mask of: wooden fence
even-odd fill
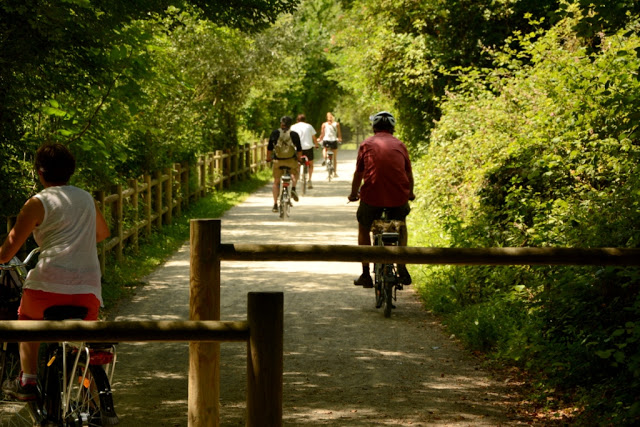
[[[127,186],[117,185],[110,189],[96,192],[95,196],[110,227],[111,237],[99,245],[99,255],[102,269],[104,272],[106,255],[112,252],[117,260],[121,260],[125,248],[130,247],[137,251],[140,236],[147,237],[156,229],[161,229],[163,225],[171,224],[174,216],[178,216],[191,203],[211,192],[230,187],[232,183],[245,180],[266,166],[266,153],[267,141],[241,145],[232,150],[211,152],[200,156],[192,163],[176,163],[172,167],[135,179],[129,180]],[[8,218],[7,223],[7,233],[11,228],[16,218]]]
[[[219,342],[247,342],[247,410],[249,427],[278,426],[282,424],[283,320],[283,294],[279,292],[250,292],[248,296],[247,321],[156,321],[90,322],[79,320],[57,321],[0,321],[0,342],[33,341],[37,342],[66,341],[104,342],[189,342],[188,426],[192,427],[219,426]],[[137,420],[154,425],[155,420]],[[160,367],[149,365],[149,371]],[[114,394],[117,412],[117,393]]]

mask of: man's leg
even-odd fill
[[[371,244],[370,229],[363,226],[363,225],[359,224],[358,231],[358,245],[365,246],[370,246]],[[369,263],[362,263],[363,270],[363,274],[370,274]]]
[[[296,185],[298,180],[299,168],[297,167],[299,164],[296,158],[292,160],[291,169],[291,182],[292,188],[291,195],[293,199],[297,202],[299,199],[298,194],[297,196]]]
[[[275,181],[274,180],[272,187],[272,189],[274,204],[277,204],[277,200],[279,195],[279,182]]]
[[[373,281],[370,274],[370,270],[369,263],[362,263],[362,273],[360,277],[354,281],[354,285],[358,286],[362,286],[365,288],[369,288],[373,287]],[[371,244],[370,233],[370,227],[363,226],[362,224],[359,224],[358,231],[358,244],[364,246],[368,246]]]
[[[371,238],[370,233],[371,225],[377,214],[377,209],[361,201],[356,214],[358,222],[358,245],[366,246],[371,246]],[[362,273],[360,277],[354,281],[354,285],[369,288],[373,287],[373,281],[371,277],[369,263],[362,263]]]

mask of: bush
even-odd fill
[[[593,39],[586,44],[572,33],[580,16],[557,23],[550,31],[533,33],[510,40],[510,45],[520,44],[520,49],[496,52],[496,68],[491,70],[468,70],[458,91],[450,93],[443,105],[443,115],[432,134],[430,150],[416,165],[418,201],[411,219],[419,233],[414,239],[420,245],[464,247],[541,246],[584,247],[639,247],[640,241],[640,132],[637,127],[640,105],[639,59],[635,52],[640,50],[637,22],[617,34],[600,34],[595,51]],[[421,292],[428,307],[444,316],[451,329],[473,348],[489,351],[493,356],[529,368],[544,384],[584,400],[588,412],[606,395],[606,400],[594,409],[624,423],[637,418],[640,391],[638,307],[638,268],[561,267],[442,267],[425,269]]]

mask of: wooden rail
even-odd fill
[[[392,262],[408,264],[488,265],[595,265],[618,266],[640,266],[640,249],[628,248],[562,248],[546,247],[542,248],[528,247],[488,248],[435,248],[413,247],[387,247],[332,245],[221,244],[217,249],[219,259],[230,261],[320,261],[343,262]]]
[[[92,342],[175,342],[198,341],[212,342],[216,341],[235,342],[247,341],[249,337],[249,321],[224,322],[220,321],[98,321],[92,322],[80,320],[50,321],[40,320],[32,321],[0,321],[0,342],[16,342],[20,341],[29,342],[77,341]]]
[[[281,425],[282,404],[280,399],[272,399],[273,393],[282,393],[283,294],[279,292],[263,293],[253,292],[248,294],[247,321],[233,322],[209,321],[128,321],[124,322],[104,321],[95,322],[81,321],[0,321],[0,342],[31,341],[142,342],[190,342],[190,355],[188,425],[193,427],[208,426],[219,426],[219,400],[212,400],[212,394],[218,396],[219,382],[208,376],[212,370],[219,369],[219,352],[214,354],[202,354],[192,348],[196,344],[204,345],[222,342],[247,342],[247,375],[248,379],[247,396],[247,426],[272,426]],[[269,418],[281,421],[265,423]],[[194,359],[198,362],[194,371]]]
[[[282,426],[283,342],[283,293],[248,293],[248,320],[244,322],[220,322],[220,261],[269,261],[398,262],[408,264],[499,265],[595,265],[640,266],[640,249],[614,248],[450,248],[382,247],[336,245],[284,245],[222,244],[221,239],[221,221],[217,219],[193,219],[191,225],[190,321],[132,322],[80,322],[8,321],[0,322],[0,341],[84,340],[91,341],[190,341],[190,351],[188,418],[189,427],[219,426],[219,341],[248,341],[247,374],[247,426]]]

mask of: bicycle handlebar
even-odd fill
[[[16,268],[17,267],[24,267],[28,266],[30,262],[39,252],[39,248],[36,248],[32,250],[22,262],[13,262],[13,260],[6,264],[0,264],[0,270],[12,270]]]

